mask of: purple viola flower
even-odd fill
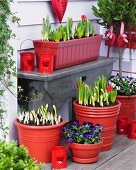
[[[91,131],[95,131],[96,129],[96,127],[94,126],[90,126],[89,129]]]
[[[77,132],[73,129],[71,129],[71,133],[74,134]]]
[[[67,140],[68,143],[72,143],[74,141],[70,136]]]
[[[78,126],[78,121],[74,121],[73,124],[74,126]]]
[[[92,138],[92,135],[90,134],[85,133],[83,136],[85,137],[83,138],[90,139]]]
[[[90,122],[84,122],[83,125],[90,125],[91,127],[92,123]]]
[[[66,131],[66,127],[63,127],[62,130],[65,134]]]

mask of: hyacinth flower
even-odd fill
[[[92,87],[88,85],[84,82],[83,83],[82,78],[79,78],[78,83],[78,103],[82,105],[90,105],[95,107],[97,105],[102,107],[106,106],[110,106],[108,105],[115,103],[117,94],[117,90],[111,87],[107,86],[107,82],[106,77],[102,76],[99,76],[97,80],[95,81],[93,86]]]
[[[59,124],[62,120],[61,116],[57,114],[56,107],[57,106],[53,105],[53,112],[51,112],[49,111],[49,107],[47,103],[46,105],[42,106],[39,107],[37,113],[35,110],[29,111],[24,111],[26,110],[20,111],[19,110],[18,117],[19,122],[20,122],[27,125],[41,126],[54,125]]]

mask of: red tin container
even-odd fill
[[[34,71],[34,53],[32,52],[21,52],[20,55],[20,67],[21,71],[31,72]]]
[[[48,73],[49,74],[53,72],[54,58],[55,57],[51,54],[40,54],[38,60],[38,71],[41,73]]]
[[[122,117],[121,117],[117,119],[117,126],[116,133],[120,135],[126,135],[127,134],[128,122],[128,118]]]
[[[128,133],[127,134],[128,138],[132,139],[136,139],[136,120],[132,120],[134,121],[130,121],[128,125]]]
[[[63,146],[55,146],[52,150],[52,168],[58,168],[59,169],[68,167],[67,166],[67,148]]]

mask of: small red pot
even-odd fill
[[[117,119],[117,129],[116,130],[117,134],[122,135],[126,135],[127,134],[128,122],[128,118],[121,117]]]
[[[134,121],[130,121],[128,125],[128,135],[127,133],[128,138],[132,139],[136,139],[136,120],[132,120]]]
[[[96,144],[84,144],[72,143],[68,143],[68,146],[70,150],[72,156],[72,160],[75,162],[82,163],[92,163],[97,161],[99,157],[99,154],[101,150],[103,144],[102,140],[100,143]]]
[[[120,111],[118,117],[118,118],[122,117],[129,118],[127,119],[131,120],[135,119],[136,107],[136,95],[126,96],[117,95],[117,101],[118,99],[121,103],[121,106]]]
[[[52,168],[58,168],[59,169],[68,167],[67,166],[67,148],[63,146],[55,146],[52,150]]]
[[[21,52],[20,55],[21,59],[20,57],[20,63],[21,71],[30,72],[34,71],[34,53],[32,52]]]

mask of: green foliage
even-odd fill
[[[102,18],[103,21],[101,22],[100,20],[100,24],[108,28],[112,25],[116,25],[114,26],[120,25],[121,22],[124,22],[126,27],[131,27],[136,26],[136,0],[119,0],[121,1],[115,0],[98,0],[98,8],[94,6],[92,8],[94,15],[98,17],[98,18]]]
[[[0,2],[0,83],[8,89],[12,86],[13,86],[13,83],[11,79],[12,76],[16,76],[16,71],[15,62],[12,58],[13,54],[13,48],[14,47],[10,46],[9,41],[11,38],[15,38],[15,35],[10,28],[10,27],[7,23],[9,18],[12,18],[12,22],[17,22],[18,24],[19,18],[17,17],[11,12],[10,7],[10,2],[13,2],[13,0],[3,0],[1,1]],[[0,127],[3,131],[3,135],[4,137],[6,133],[5,131],[6,129],[4,121],[4,116],[2,115],[6,112],[5,111],[3,108],[2,103],[0,103]],[[0,89],[0,96],[2,99],[4,91],[3,90],[1,86]]]
[[[82,105],[101,106],[101,107],[105,106],[108,106],[115,103],[117,92],[117,90],[112,88],[111,86],[107,86],[107,82],[105,77],[103,76],[99,76],[97,81],[95,81],[92,87],[88,85],[82,81],[82,78],[79,78],[77,85],[78,85],[78,103]]]
[[[100,142],[101,140],[101,135],[103,128],[103,126],[98,124],[94,125],[92,124],[94,123],[89,122],[85,122],[81,125],[79,125],[78,121],[74,121],[72,125],[69,127],[65,127],[64,126],[63,131],[67,138],[67,142],[70,143],[75,142],[73,143],[86,144],[95,144]]]
[[[27,149],[23,146],[18,147],[16,143],[13,141],[9,142],[11,143],[7,143],[3,141],[1,142],[0,143],[0,170],[41,170],[43,165],[41,163],[40,165],[36,165],[36,163],[28,154]]]
[[[42,32],[42,39],[44,40],[48,40],[49,34],[51,30],[51,26],[49,18],[49,16],[47,15],[45,20],[43,17],[43,24],[41,34]]]
[[[66,30],[67,40],[68,40],[73,38],[73,34],[72,29],[73,23],[72,18],[68,18],[66,22]],[[65,31],[65,30],[64,29],[64,31]]]
[[[59,26],[56,30],[52,30],[51,32],[51,25],[49,21],[49,17],[48,19],[44,20],[43,25],[42,36],[43,40],[49,40],[57,42],[69,40],[76,38],[80,38],[92,36],[90,34],[90,20],[87,18],[83,19],[79,21],[78,22],[74,33],[72,32],[73,28],[71,27],[73,27],[73,23],[72,18],[68,18],[66,22],[66,26],[60,25]],[[93,37],[96,33],[96,26],[94,25],[92,29],[92,35]]]

